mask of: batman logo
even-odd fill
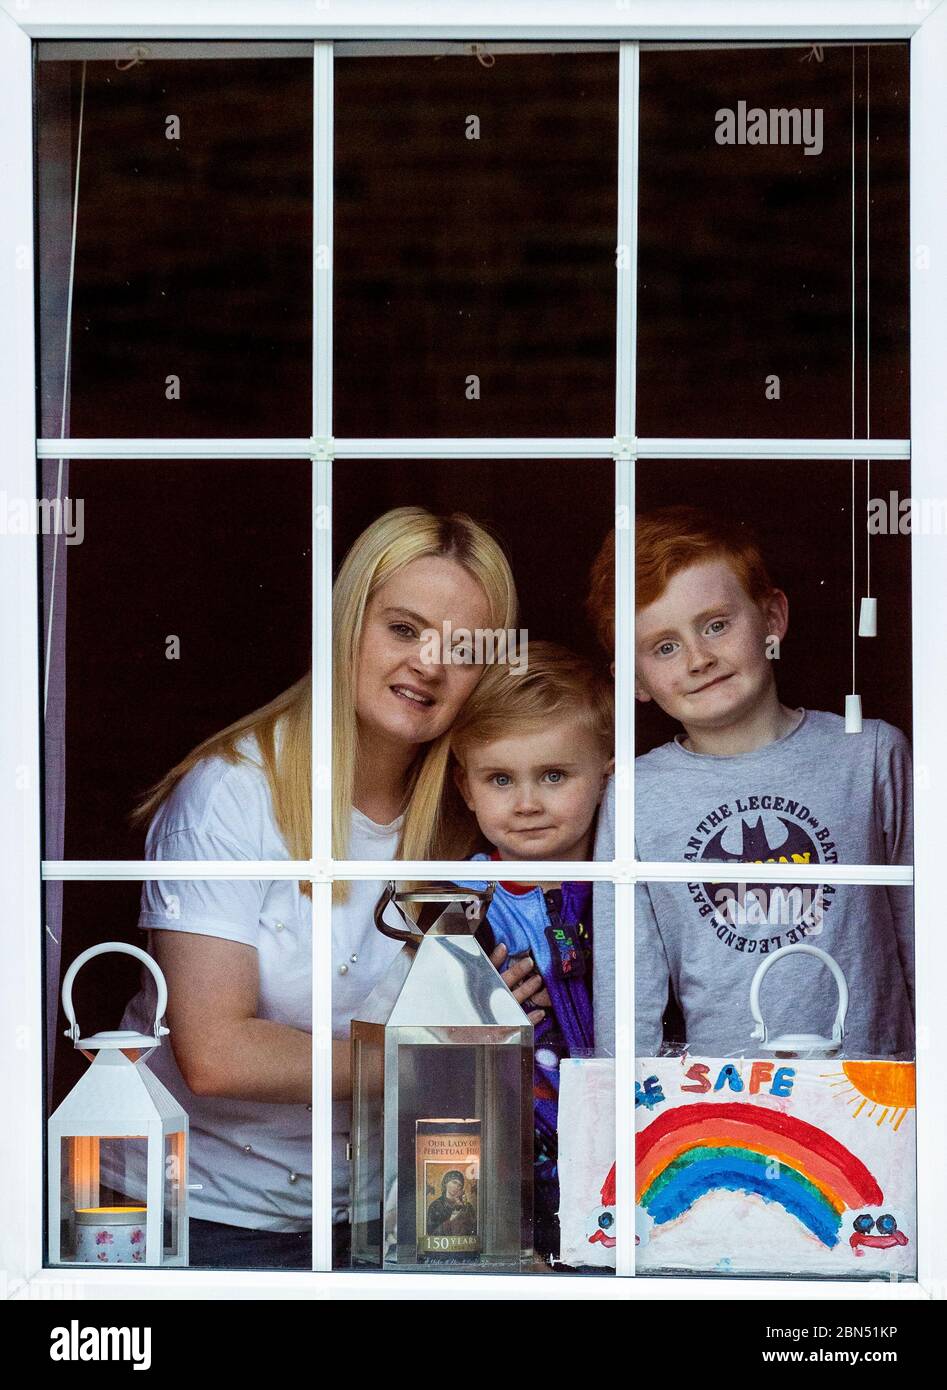
[[[793,926],[800,922],[820,900],[820,885],[804,885],[724,882],[703,882],[702,887],[719,920],[734,928]],[[761,815],[754,824],[742,820],[742,844],[740,852],[734,853],[724,848],[723,840],[728,827],[720,830],[706,843],[700,859],[729,863],[819,863],[820,857],[816,844],[800,825],[781,816],[774,817],[783,826],[784,836],[778,843],[770,843]]]

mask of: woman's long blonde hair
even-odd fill
[[[420,507],[400,507],[381,516],[360,535],[347,554],[333,588],[333,857],[345,858],[359,759],[358,729],[356,711],[356,674],[362,627],[369,602],[378,589],[408,564],[419,558],[440,557],[453,560],[467,570],[485,592],[492,627],[516,628],[519,608],[511,568],[499,543],[486,529],[462,512],[439,517]],[[397,857],[407,859],[460,858],[471,845],[473,826],[449,779],[450,735],[448,731],[419,749],[405,788],[405,815]],[[345,901],[348,885],[336,884],[335,901]]]
[[[487,598],[492,626],[508,629],[517,627],[518,607],[512,571],[498,540],[463,512],[439,517],[420,507],[401,507],[384,514],[362,532],[345,557],[333,589],[333,787],[332,850],[334,859],[346,858],[359,752],[355,699],[357,664],[362,626],[369,601],[378,588],[412,560],[436,556],[456,560],[479,582]],[[275,820],[292,860],[311,857],[311,747],[312,701],[311,673],[306,675],[270,702],[205,739],[150,789],[132,813],[132,824],[148,823],[182,778],[201,761],[215,755],[232,764],[254,760],[236,746],[247,735],[255,736],[271,795]],[[450,738],[449,731],[421,748],[409,773],[405,796],[406,811],[397,857],[409,859],[460,857],[471,847],[473,829],[448,777]],[[334,902],[348,897],[348,884],[334,885]],[[299,883],[302,892],[311,897],[311,884]]]

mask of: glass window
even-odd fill
[[[637,434],[641,437],[844,437],[852,435],[853,274],[855,302],[855,430],[859,437],[902,438],[908,434],[908,50],[904,43],[670,52],[641,52],[637,392]],[[871,430],[864,428],[870,395]]]
[[[503,51],[497,53],[338,58],[335,65],[335,433],[339,436],[611,436],[614,432],[615,244],[617,152],[617,52]]]
[[[92,881],[45,884],[48,1112],[53,1119],[89,1073],[89,1058],[63,1038],[58,993],[68,966],[90,944],[140,942],[167,974],[169,1034],[145,1062],[180,1107],[148,1150],[140,1123],[94,1134],[71,1120],[51,1142],[49,1252],[121,1249],[157,1189],[165,1212],[147,1256],[207,1268],[308,1269],[331,1224],[333,1269],[611,1273],[635,1256],[639,1274],[915,1277],[911,531],[939,519],[913,506],[908,458],[776,458],[766,439],[904,439],[907,433],[907,45],[640,48],[640,110],[620,99],[617,47],[483,44],[296,54],[168,45],[132,61],[37,52],[40,435],[66,441],[41,463],[47,860],[93,861]],[[153,1028],[158,999],[141,963],[121,954],[76,985],[84,1032]],[[694,458],[589,457],[613,436],[634,380],[638,439],[694,439]],[[614,1134],[633,1060],[637,1141],[634,1216],[618,1211]],[[232,863],[234,878],[119,880],[124,859]],[[253,439],[310,437],[314,382],[331,437],[297,458],[246,458]],[[332,294],[313,298],[313,235],[333,191]],[[619,111],[640,158],[634,191],[619,176]],[[312,120],[332,58],[334,144]],[[616,249],[637,227],[634,304]],[[331,1165],[331,1212],[313,1204],[313,1182]],[[635,1059],[624,970],[635,947]],[[332,1135],[311,1132],[329,1083]],[[299,860],[300,880],[273,880],[272,860]],[[405,860],[427,862],[431,881],[396,878]],[[634,755],[634,840],[623,827]],[[707,458],[718,436],[744,457]]]
[[[312,907],[310,885],[292,880],[168,879],[142,882],[69,882],[63,885],[61,937],[46,944],[50,1004],[58,997],[58,980],[87,948],[111,941],[120,946],[77,972],[71,998],[81,1034],[80,1047],[65,1037],[63,1011],[55,1012],[56,1044],[47,1068],[48,1110],[63,1132],[60,1184],[60,1257],[63,1262],[188,1265],[193,1268],[311,1269],[312,1137]],[[257,798],[232,809],[233,857],[251,857]],[[148,968],[120,950],[124,942],[146,952],[162,974],[167,990],[166,1034],[156,1041],[157,983]],[[146,1242],[148,1209],[155,1193],[162,1199],[158,1257]],[[56,1264],[55,1229],[50,1229],[50,1259]],[[242,813],[246,829],[240,845],[236,820]]]
[[[276,699],[306,677],[311,659],[311,470],[305,460],[71,460],[57,482],[64,528],[42,537],[52,597],[46,606],[57,626],[49,632],[49,695],[64,720],[63,854],[49,856],[88,859],[141,858],[149,817],[132,817],[161,780],[200,745]],[[203,858],[229,857],[225,842],[208,838],[202,847]],[[57,497],[56,462],[45,470],[50,500]]]
[[[175,57],[70,61],[47,58],[40,43],[35,84],[39,117],[38,188],[40,254],[48,272],[40,283],[40,350],[44,365],[40,433],[50,437],[309,436],[311,429],[312,253],[312,61],[301,57],[193,58],[184,43],[162,47]],[[70,390],[64,399],[60,371],[68,326]],[[71,213],[77,196],[74,262],[70,267]]]
[[[898,1280],[915,1278],[917,1262],[912,890],[908,887],[838,887],[817,929],[798,937],[796,927],[744,926],[735,930],[710,914],[689,924],[683,911],[673,923],[668,884],[642,883],[638,889],[636,969],[638,998],[635,1195],[636,1266],[639,1274],[720,1274]]]
[[[910,535],[899,528],[911,499],[908,460],[805,460],[686,460],[638,463],[637,475],[636,745],[636,819],[639,856],[645,860],[756,860],[789,856],[791,862],[902,864],[911,863],[912,728]],[[751,698],[766,708],[765,730],[735,738],[732,729]],[[846,697],[861,695],[862,732],[845,733]],[[874,598],[876,636],[860,635],[865,595]],[[851,807],[877,801],[877,819],[853,822]],[[681,795],[668,800],[667,786],[680,785]],[[765,740],[754,756],[742,746]]]
[[[349,882],[340,887],[333,961],[333,1093],[351,1092],[333,1108],[333,1243],[336,1268],[449,1273],[610,1272],[609,1245],[587,1240],[599,1228],[582,1209],[588,1125],[610,1134],[615,1087],[608,1062],[598,1076],[593,1021],[593,886],[590,882],[500,881],[492,866],[482,879],[424,884]]]

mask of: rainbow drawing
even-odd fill
[[[636,1136],[636,1200],[659,1226],[682,1216],[707,1192],[722,1190],[751,1193],[779,1204],[829,1249],[838,1244],[843,1211],[881,1205],[884,1196],[875,1178],[860,1160],[825,1131],[792,1116],[749,1103],[689,1104],[663,1112]]]

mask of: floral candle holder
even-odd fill
[[[147,1262],[147,1243],[146,1236],[147,1206],[104,1206],[76,1210],[76,1259],[84,1263],[125,1264],[143,1264]]]

